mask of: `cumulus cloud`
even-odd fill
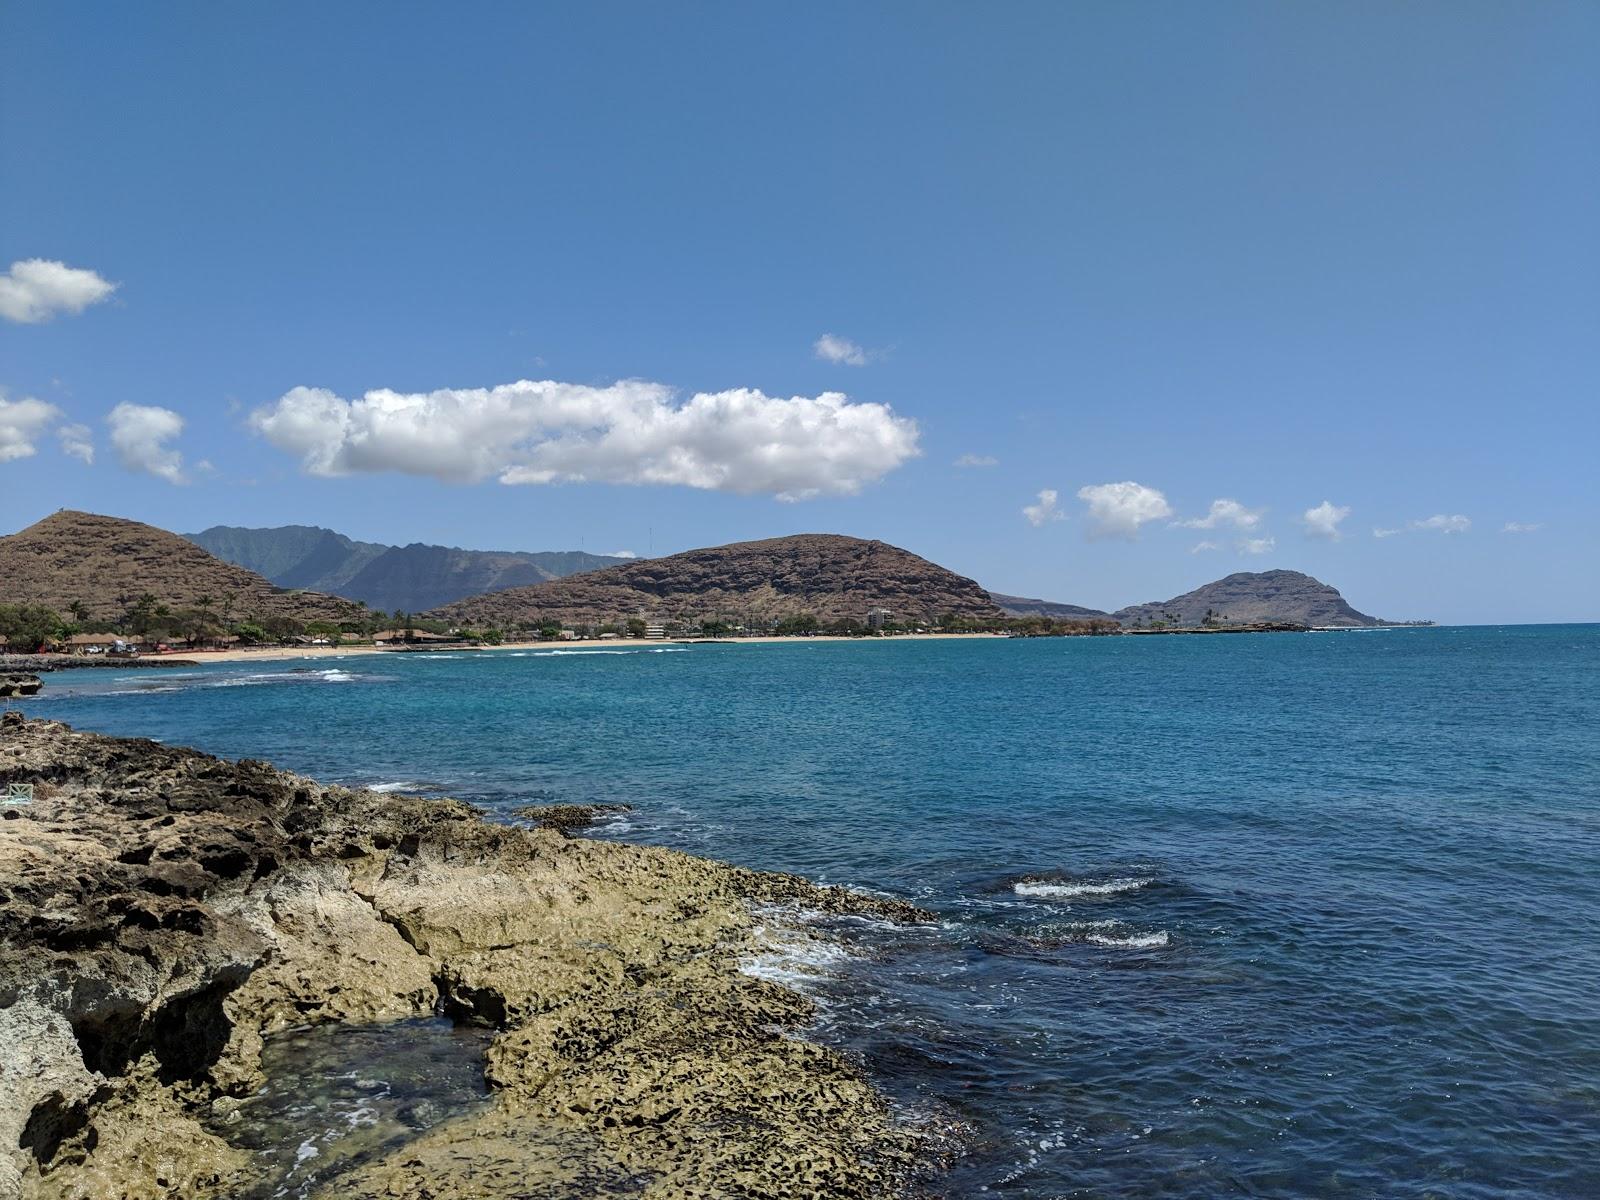
[[[813,345],[814,356],[826,362],[841,365],[866,366],[872,356],[866,349],[849,339],[825,332]]]
[[[1465,516],[1458,514],[1437,514],[1428,518],[1409,522],[1409,528],[1420,531],[1442,532],[1447,534],[1464,533],[1471,528],[1471,520]]]
[[[1064,520],[1066,515],[1058,509],[1059,493],[1054,489],[1042,489],[1037,494],[1037,503],[1025,506],[1021,511],[1030,524],[1037,528],[1050,522]]]
[[[71,457],[77,458],[86,464],[94,464],[95,450],[92,438],[92,432],[88,426],[80,424],[62,425],[56,432],[59,439],[62,452]]]
[[[609,557],[613,557],[627,559],[635,559],[639,556],[634,551],[628,550],[617,550],[610,552]]]
[[[1519,534],[1535,532],[1543,528],[1542,523],[1526,523],[1514,521],[1507,521],[1502,528],[1503,533]]]
[[[1222,498],[1213,501],[1205,517],[1174,522],[1177,527],[1200,529],[1212,529],[1231,524],[1240,529],[1253,529],[1258,526],[1264,514],[1265,509],[1250,509],[1233,499]]]
[[[37,452],[37,442],[62,415],[59,409],[49,403],[30,397],[10,400],[0,391],[0,463],[32,456]]]
[[[1308,536],[1335,541],[1342,539],[1342,534],[1339,528],[1340,523],[1349,516],[1351,509],[1347,506],[1335,505],[1325,499],[1321,504],[1305,511],[1302,520]]]
[[[118,285],[107,281],[92,270],[68,267],[60,261],[30,259],[13,262],[6,274],[0,276],[0,318],[19,323],[42,323],[62,313],[77,314],[89,306],[107,299]]]
[[[298,387],[250,415],[250,426],[274,445],[299,457],[306,472],[323,476],[392,471],[466,484],[494,477],[506,484],[580,482],[673,485],[746,494],[771,494],[785,500],[854,493],[918,454],[919,427],[881,403],[851,402],[842,392],[779,399],[750,388],[694,395],[680,403],[672,389],[657,383],[629,379],[604,387],[524,380],[495,387],[404,394],[381,388],[350,401],[324,389]]]
[[[1221,548],[1218,542],[1210,540],[1202,540],[1194,545],[1189,552],[1192,554],[1197,554],[1207,552],[1215,551]]]
[[[1275,538],[1270,536],[1259,538],[1245,539],[1238,542],[1237,549],[1240,554],[1260,556],[1269,553],[1275,548]]]
[[[993,456],[970,454],[962,455],[954,461],[953,465],[959,468],[988,468],[997,466],[999,460]]]
[[[1084,486],[1076,495],[1087,504],[1093,523],[1090,535],[1135,538],[1141,525],[1150,521],[1169,518],[1173,511],[1161,491],[1131,481]]]
[[[184,419],[172,410],[157,406],[146,406],[120,403],[107,416],[110,441],[123,465],[131,470],[149,473],[175,484],[185,483],[181,452],[167,444],[182,433]]]

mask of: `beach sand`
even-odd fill
[[[741,645],[798,644],[825,642],[851,642],[865,644],[881,644],[893,641],[1005,640],[1005,634],[958,633],[954,634],[906,634],[880,638],[819,635],[812,637],[785,637],[767,636],[725,639],[615,639],[570,642],[556,641],[508,642],[501,645],[420,651],[402,651],[366,645],[351,646],[303,647],[276,646],[220,651],[181,651],[168,656],[148,655],[146,659],[172,657],[201,663],[244,662],[333,658],[404,653],[488,654],[515,650],[577,648],[595,649],[656,647],[664,645],[723,644]]]

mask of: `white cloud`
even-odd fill
[[[1091,531],[1092,536],[1112,536],[1134,539],[1143,523],[1172,516],[1172,510],[1162,492],[1131,481],[1084,486],[1076,495],[1087,503],[1094,525]]]
[[[1321,504],[1305,511],[1302,520],[1306,528],[1307,536],[1336,541],[1343,537],[1339,527],[1340,523],[1349,516],[1351,509],[1347,506],[1335,505],[1325,499]]]
[[[1202,540],[1191,548],[1190,553],[1195,554],[1220,550],[1221,547],[1219,543],[1211,540]]]
[[[1467,532],[1471,526],[1471,519],[1459,514],[1450,515],[1438,514],[1428,518],[1409,522],[1409,528],[1420,531],[1435,531],[1450,534]]]
[[[32,456],[37,452],[36,443],[61,416],[61,411],[53,405],[32,397],[10,400],[0,391],[0,463]]]
[[[639,556],[633,551],[629,550],[617,550],[610,552],[609,557],[613,557],[627,559],[635,559]]]
[[[183,432],[184,420],[177,412],[161,407],[120,403],[107,416],[110,440],[124,466],[131,470],[146,472],[175,484],[187,483],[183,470],[181,452],[166,444]]]
[[[970,454],[962,455],[955,460],[953,466],[960,468],[988,468],[997,466],[999,460],[993,456]]]
[[[1371,531],[1374,537],[1380,539],[1385,539],[1396,535],[1404,531],[1397,528],[1380,528],[1376,527]]]
[[[1259,525],[1265,510],[1247,508],[1236,500],[1224,498],[1213,501],[1206,517],[1174,522],[1177,527],[1200,529],[1213,529],[1223,525],[1232,525],[1240,529],[1254,529]]]
[[[40,259],[14,261],[6,274],[0,276],[0,317],[18,323],[41,323],[61,313],[76,314],[110,296],[118,285],[107,281],[91,270],[68,267],[63,262]]]
[[[1270,536],[1241,540],[1237,545],[1238,552],[1242,554],[1259,556],[1269,553],[1275,548],[1275,538]]]
[[[1025,506],[1021,511],[1027,520],[1035,527],[1041,527],[1047,523],[1066,519],[1066,515],[1060,511],[1058,506],[1059,494],[1055,489],[1042,489],[1037,494],[1037,503]]]
[[[814,356],[826,362],[840,365],[861,366],[867,365],[872,356],[866,349],[850,340],[830,333],[824,333],[813,345]]]
[[[1542,523],[1527,523],[1512,521],[1507,521],[1502,528],[1502,533],[1519,534],[1535,532],[1543,528]]]
[[[880,403],[853,403],[842,392],[782,399],[751,389],[695,394],[683,403],[663,384],[628,379],[605,387],[527,380],[485,389],[445,389],[429,393],[399,393],[381,388],[349,401],[323,389],[298,387],[251,415],[250,426],[274,445],[300,457],[307,473],[328,476],[388,470],[466,484],[496,476],[504,484],[579,482],[674,485],[747,494],[771,494],[785,500],[854,493],[918,454],[918,424]]]
[[[95,450],[92,438],[92,432],[88,426],[80,424],[71,424],[62,426],[56,430],[63,453],[79,459],[86,464],[94,464]]]

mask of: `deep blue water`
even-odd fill
[[[941,1183],[948,1197],[1600,1197],[1600,625],[1217,637],[699,646],[681,651],[360,657],[296,674],[295,663],[53,676],[31,711],[102,731],[153,736],[231,756],[258,756],[330,781],[430,787],[496,807],[536,800],[623,800],[637,807],[621,836],[909,896],[941,914],[937,929],[845,928],[851,956],[814,965],[777,961],[824,1001],[821,1035],[857,1055],[910,1112],[957,1117],[972,1129],[967,1151]]]

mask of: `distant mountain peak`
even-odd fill
[[[366,603],[376,610],[418,612],[488,591],[541,582],[627,560],[577,551],[482,551],[412,542],[401,547],[358,541],[319,526],[290,525],[270,528],[214,527],[185,537],[221,558],[260,573],[281,586],[312,588]]]
[[[61,510],[20,531],[0,539],[0,602],[44,604],[64,614],[74,604],[82,605],[91,620],[111,619],[125,611],[127,597],[150,594],[169,606],[194,606],[203,596],[240,616],[281,616],[303,620],[349,620],[359,615],[357,606],[344,599],[312,592],[285,590],[255,572],[224,561],[177,535],[137,521],[74,510]]]
[[[1145,603],[1122,608],[1112,615],[1125,625],[1158,620],[1174,620],[1180,624],[1198,625],[1208,619],[1221,624],[1240,624],[1266,621],[1299,623],[1304,625],[1358,627],[1382,625],[1386,622],[1354,609],[1335,588],[1301,572],[1281,568],[1258,572],[1237,572],[1166,601]]]

